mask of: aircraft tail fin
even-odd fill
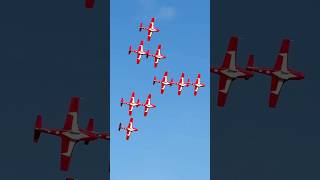
[[[41,130],[42,124],[42,116],[40,115],[38,115],[35,123],[34,136],[33,141],[35,142],[33,143],[38,143],[41,133],[40,128]]]
[[[122,97],[120,101],[120,105],[121,107],[124,103],[124,99]]]
[[[149,49],[146,53],[146,57],[147,59],[150,55],[150,51]]]
[[[157,79],[155,75],[154,77],[153,81],[153,85],[154,85]]]
[[[119,123],[118,130],[119,132],[122,128],[122,123]]]
[[[94,119],[92,118],[90,118],[88,122],[86,130],[91,132],[92,131],[94,130]]]
[[[248,58],[247,69],[247,70],[251,70],[249,69],[254,67],[254,55],[252,54],[250,54]]]
[[[142,21],[139,26],[139,30],[141,33],[142,28],[143,30],[143,26]]]
[[[191,83],[190,78],[188,78],[188,80],[186,84],[186,87],[189,87]]]
[[[132,46],[130,45],[129,47],[128,54],[131,54],[132,50]]]
[[[90,118],[88,122],[86,130],[90,132],[92,132],[94,129],[94,119],[92,118]],[[84,141],[85,145],[88,145],[90,141],[85,141],[85,143]]]

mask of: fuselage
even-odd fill
[[[65,137],[71,140],[76,141],[90,141],[95,140],[99,137],[98,134],[97,134],[83,130],[75,131],[70,130],[52,129],[41,129],[41,131],[46,133],[62,137]]]

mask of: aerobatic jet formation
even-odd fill
[[[262,68],[254,67],[254,56],[252,55],[250,56],[247,69],[248,70],[267,75],[271,76],[271,86],[269,100],[269,107],[273,107],[272,108],[276,107],[278,99],[281,89],[285,82],[289,80],[300,80],[304,79],[304,74],[288,68],[288,55],[290,44],[290,40],[285,38],[282,42],[281,46],[276,59],[276,62],[273,68]]]
[[[168,81],[168,72],[166,71],[163,76],[162,80],[157,80],[156,76],[155,75],[153,81],[153,85],[156,83],[162,84],[161,85],[160,93],[163,94],[167,85],[171,87],[173,85],[178,85],[178,95],[182,95],[181,94],[183,87],[189,87],[190,85],[194,86],[194,96],[196,96],[198,91],[200,87],[205,87],[205,84],[201,83],[200,81],[201,75],[199,74],[198,73],[197,78],[194,83],[191,83],[189,77],[187,82],[185,82],[185,80],[184,73],[181,74],[179,82],[175,82],[172,78],[171,81]]]
[[[159,44],[157,48],[156,53],[152,55],[154,58],[154,68],[156,68],[159,62],[159,60],[166,58],[167,57],[162,54],[161,53],[161,45]]]
[[[122,97],[120,101],[120,105],[121,107],[124,103],[125,104],[129,106],[129,110],[128,113],[131,117],[133,109],[133,107],[135,107],[144,106],[145,108],[144,112],[144,116],[147,116],[148,112],[150,108],[154,108],[157,106],[153,104],[151,104],[151,94],[149,94],[145,103],[146,104],[140,103],[140,102],[139,98],[136,103],[135,100],[135,92],[132,92],[130,99],[130,101],[129,102],[125,102],[125,101]]]
[[[83,141],[85,144],[89,144],[89,142],[99,139],[111,140],[110,139],[109,133],[100,133],[94,132],[94,122],[92,118],[89,121],[86,129],[79,128],[78,121],[79,109],[79,105],[80,97],[71,97],[71,101],[64,125],[63,129],[56,129],[42,128],[42,116],[38,115],[36,120],[34,132],[34,137],[33,139],[34,143],[38,143],[41,133],[45,133],[61,137],[61,142],[60,169],[63,171],[67,171],[70,163],[73,150],[75,146],[79,141]]]
[[[129,110],[128,113],[131,117],[132,113],[134,107],[139,107],[140,105],[140,100],[138,99],[136,103],[135,100],[135,92],[132,92],[130,99],[130,100],[129,102],[125,102],[123,98],[122,97],[120,101],[120,105],[121,107],[124,103],[125,104],[129,106]]]
[[[198,91],[200,87],[205,87],[205,84],[201,83],[201,78],[200,80],[201,76],[202,75],[198,74],[195,82],[190,84],[193,86],[194,86],[194,96],[196,96]]]
[[[133,122],[134,122],[133,118],[130,118],[129,124],[128,124],[127,128],[121,126],[123,125],[120,123],[119,124],[118,131],[123,130],[127,131],[126,132],[126,140],[129,140],[131,133],[134,132],[138,131],[138,129],[133,127]]]
[[[147,30],[148,32],[147,41],[150,41],[152,36],[153,32],[160,32],[160,29],[159,28],[155,28],[154,25],[155,18],[153,17],[150,22],[149,25],[149,27],[144,27],[141,21],[139,28],[140,33],[142,30]]]
[[[180,78],[179,82],[175,82],[174,85],[175,83],[178,87],[178,95],[180,96],[182,92],[184,86],[185,87],[189,87],[190,83],[190,79],[189,78],[187,82],[185,82],[184,77],[184,73],[182,73],[180,77]]]
[[[174,82],[172,78],[170,82],[168,80],[168,72],[166,71],[163,76],[162,80],[157,80],[156,76],[154,76],[153,82],[153,86],[156,82],[157,83],[161,84],[161,88],[160,93],[163,94],[165,90],[166,85],[171,86],[175,83]]]
[[[138,50],[133,50],[131,44],[129,47],[128,54],[132,54],[130,53],[133,52],[137,54],[137,56],[136,63],[139,64],[140,64],[140,63],[142,56],[142,55],[146,55],[147,59],[149,57],[150,53],[150,51],[149,50],[145,51],[144,50],[144,42],[145,41],[141,40],[139,46],[138,45]]]
[[[145,103],[146,104],[140,104],[140,105],[145,107],[144,110],[144,116],[147,116],[148,113],[150,108],[154,108],[157,106],[153,104],[151,104],[151,94],[149,94]]]
[[[247,80],[253,76],[253,73],[247,70],[241,68],[237,66],[236,61],[237,50],[238,42],[238,37],[231,37],[229,41],[229,43],[226,54],[225,55],[223,64],[218,68],[213,67],[209,70],[213,73],[217,73],[220,77],[219,81],[218,102],[218,106],[223,107],[225,104],[229,90],[231,83],[235,80],[239,78],[243,78]]]

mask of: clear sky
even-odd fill
[[[210,42],[209,15],[209,1],[174,1],[146,0],[120,1],[112,0],[111,5],[111,87],[110,104],[111,116],[110,123],[111,139],[111,180],[121,180],[131,178],[142,180],[179,180],[210,179],[210,125],[209,70],[209,46]],[[148,94],[152,94],[151,102],[157,105],[156,109],[151,109],[147,117],[143,117],[143,108],[135,108],[133,112],[134,126],[140,130],[133,134],[129,141],[125,141],[125,131],[118,132],[117,128],[120,121],[126,126],[130,119],[127,106],[121,107],[119,102],[122,97],[128,100],[133,90],[136,94],[136,98],[140,98],[144,103]],[[182,72],[194,82],[198,72],[202,74],[202,82],[208,86],[199,90],[198,96],[193,97],[193,87],[185,88],[181,96],[177,96],[177,86],[167,87],[164,94],[160,95],[160,85],[152,85],[153,76],[161,77],[165,71],[169,71],[169,79],[174,78],[177,82]],[[136,55],[128,55],[128,48],[130,44],[136,49],[140,40],[145,40],[145,49],[150,49],[153,54],[158,44],[162,43],[162,52],[168,58],[159,63],[157,70],[153,68],[153,58],[147,59],[143,57],[140,65],[135,64]],[[146,26],[152,17],[156,17],[155,26],[161,29],[161,33],[154,33],[150,42],[146,42],[147,31],[138,32],[138,25],[142,21]]]
[[[77,144],[74,150],[69,172],[61,172],[59,168],[60,162],[60,138],[45,134],[41,135],[39,144],[32,143],[34,123],[37,114],[43,114],[43,127],[54,128],[62,128],[64,123],[71,96],[81,96],[79,122],[81,128],[85,128],[90,117],[95,118],[95,131],[106,131],[109,125],[107,121],[107,92],[106,83],[109,78],[106,74],[108,69],[107,63],[108,56],[106,52],[108,42],[107,37],[107,1],[102,0],[97,1],[95,8],[91,10],[85,9],[83,0],[66,1],[62,0],[48,1],[34,0],[36,1],[6,1],[1,5],[0,18],[1,25],[0,32],[0,57],[1,63],[0,70],[1,84],[0,120],[1,118],[0,134],[2,138],[2,143],[0,157],[0,179],[21,180],[25,179],[32,180],[64,180],[66,176],[71,176],[81,180],[97,180],[106,179],[107,175],[108,151],[107,142],[100,140],[91,143],[87,146],[82,143]]]

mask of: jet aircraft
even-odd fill
[[[142,55],[146,55],[147,59],[149,57],[150,53],[150,51],[149,50],[145,51],[144,50],[143,45],[144,47],[144,42],[145,41],[141,40],[139,46],[138,45],[138,50],[133,50],[131,45],[130,44],[128,54],[132,54],[130,53],[133,52],[137,54],[137,57],[136,62],[137,64],[141,64],[140,63],[142,56]]]
[[[162,80],[157,80],[156,76],[154,76],[153,82],[153,86],[156,82],[157,83],[161,84],[161,88],[160,93],[163,94],[165,90],[166,85],[171,86],[175,83],[174,82],[172,78],[170,82],[168,80],[168,72],[166,71],[163,76]]]
[[[160,29],[159,28],[155,28],[154,25],[155,18],[153,17],[150,22],[149,25],[149,27],[144,27],[142,23],[142,21],[139,26],[139,31],[146,30],[148,31],[147,41],[150,41],[152,36],[153,32],[160,32]]]
[[[300,80],[304,79],[304,75],[302,72],[298,72],[292,69],[288,68],[288,55],[290,44],[290,40],[285,38],[282,42],[281,46],[276,59],[276,62],[273,68],[262,68],[254,67],[254,56],[252,55],[251,54],[249,58],[247,70],[253,71],[259,73],[271,76],[271,84],[269,100],[269,107],[274,108],[276,107],[278,99],[282,86],[289,80]]]
[[[225,55],[223,64],[218,68],[216,68],[212,67],[210,71],[219,75],[220,77],[219,81],[218,102],[218,106],[223,107],[225,104],[229,90],[231,83],[235,80],[239,78],[243,78],[247,80],[253,76],[253,73],[247,70],[241,68],[237,66],[236,61],[237,50],[238,42],[238,37],[234,36],[230,38],[229,43],[226,54]]]
[[[94,127],[94,122],[92,118],[89,121],[86,129],[80,129],[78,123],[79,107],[79,103],[80,97],[71,97],[71,101],[64,125],[63,129],[51,129],[42,127],[42,116],[38,115],[36,120],[33,139],[34,143],[38,143],[41,133],[51,134],[57,136],[61,138],[61,142],[60,169],[63,171],[67,171],[70,163],[73,150],[76,144],[81,141],[84,141],[85,145],[92,141],[99,139],[99,138],[109,140],[111,136],[107,136],[108,133],[98,133],[93,131]]]
[[[120,123],[118,128],[119,132],[121,130],[125,130],[126,132],[126,140],[129,140],[131,133],[134,132],[138,131],[138,129],[133,127],[133,122],[134,122],[133,118],[130,118],[130,120],[128,126],[126,128],[121,126],[123,125]]]

